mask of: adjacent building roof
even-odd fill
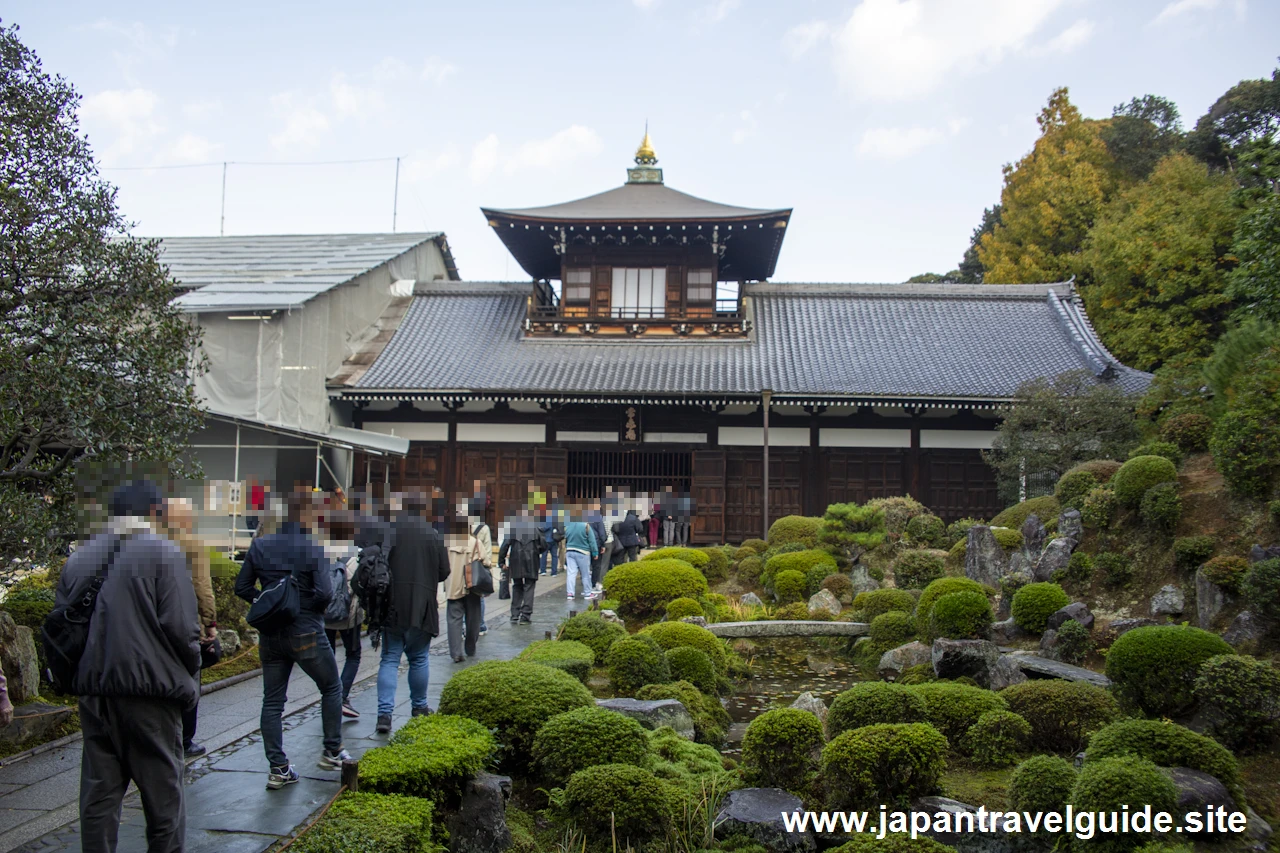
[[[442,231],[413,233],[398,233],[161,238],[161,258],[185,292],[175,302],[188,312],[289,309],[394,259],[429,241],[437,241],[452,276],[456,277],[456,269]]]
[[[1010,400],[1022,382],[1081,368],[1132,393],[1146,388],[1151,375],[1122,366],[1098,340],[1071,285],[869,285],[755,284],[744,288],[754,329],[746,340],[527,338],[522,329],[530,285],[503,283],[434,283],[420,287],[399,327],[369,368],[341,394],[352,399],[402,396],[447,399],[473,397],[579,400],[636,399],[748,399],[769,388],[777,399],[816,402],[990,404]]]

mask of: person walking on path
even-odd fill
[[[637,560],[642,542],[643,532],[643,527],[634,509],[630,509],[618,528],[618,535],[621,545],[625,549],[621,559],[615,562],[633,562]]]
[[[538,572],[539,559],[545,556],[549,547],[531,516],[523,509],[521,515],[508,524],[497,560],[509,578],[511,586],[511,603],[510,622],[520,624],[530,624]]]
[[[596,507],[588,511],[586,519],[594,534],[596,542],[599,547],[598,552],[592,555],[591,564],[591,580],[593,592],[599,593],[602,589],[602,579],[605,571],[611,537],[605,522],[601,504],[597,503]]]
[[[357,720],[360,714],[349,701],[349,695],[359,669],[361,658],[360,628],[364,620],[364,615],[354,591],[353,582],[359,562],[359,550],[352,541],[353,525],[347,516],[331,522],[329,529],[329,539],[325,544],[325,554],[331,564],[341,564],[346,578],[350,603],[347,619],[325,622],[325,633],[330,648],[336,657],[336,643],[340,639],[344,649],[344,662],[340,677],[342,692],[342,717]]]
[[[253,540],[235,584],[235,594],[251,603],[261,591],[292,575],[300,592],[300,611],[292,624],[273,631],[260,633],[259,654],[262,666],[263,700],[260,725],[269,768],[267,788],[274,791],[299,781],[299,774],[289,762],[283,747],[282,713],[287,699],[288,680],[296,663],[320,690],[324,748],[317,766],[329,770],[338,769],[350,756],[343,747],[341,724],[342,689],[335,657],[324,639],[324,612],[333,595],[329,564],[322,547],[308,534],[319,508],[313,495],[299,491],[288,498],[288,519],[280,524],[276,531]]]
[[[210,554],[208,550],[194,534],[194,512],[190,499],[170,498],[166,503],[166,520],[164,532],[183,552],[190,570],[197,602],[201,632],[201,648],[209,648],[218,637],[215,598],[212,583]],[[207,753],[206,748],[194,741],[197,726],[198,698],[197,704],[183,712],[183,741],[184,753],[187,758],[193,758]]]
[[[390,733],[401,656],[407,656],[409,663],[408,681],[413,716],[429,713],[427,694],[429,675],[428,653],[431,640],[439,634],[438,586],[450,576],[449,560],[443,539],[426,520],[428,503],[424,495],[406,496],[403,510],[391,526],[388,561],[391,577],[391,612],[382,632],[382,653],[377,679],[378,710],[376,728],[378,733]]]
[[[450,656],[455,663],[462,663],[466,657],[475,656],[477,639],[480,633],[482,596],[473,590],[472,564],[477,561],[483,562],[480,541],[467,530],[468,520],[461,518],[452,524],[447,543],[449,570],[446,586],[447,637]]]
[[[110,499],[108,529],[79,546],[66,562],[56,590],[55,610],[79,600],[102,578],[84,651],[73,681],[73,692],[78,696],[82,736],[80,795],[80,827],[82,850],[86,853],[113,853],[116,849],[123,800],[131,780],[138,787],[145,816],[148,853],[181,853],[185,836],[182,733],[182,711],[194,707],[199,688],[200,632],[197,601],[186,559],[179,547],[156,531],[164,516],[164,500],[156,484],[137,479],[117,488]]]
[[[553,578],[557,573],[557,548],[558,542],[556,524],[552,511],[548,509],[544,518],[540,523],[538,528],[543,538],[544,548],[540,553],[540,569],[539,574],[545,576],[549,573]]]
[[[494,566],[493,553],[493,541],[490,529],[483,519],[483,515],[486,505],[484,493],[481,493],[471,499],[467,506],[468,512],[467,520],[471,535],[477,540],[477,544],[483,564],[492,571]],[[484,636],[488,630],[486,616],[485,597],[481,597],[478,636]]]
[[[566,524],[564,545],[566,549],[567,570],[566,589],[568,600],[574,600],[578,577],[582,577],[582,585],[585,599],[590,600],[596,598],[591,581],[591,559],[598,554],[599,548],[595,534],[589,525],[582,521],[571,521]]]

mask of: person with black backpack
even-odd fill
[[[325,612],[325,632],[330,648],[336,656],[336,645],[339,639],[344,647],[344,662],[340,678],[342,689],[342,716],[349,719],[358,719],[360,715],[349,701],[349,695],[359,669],[361,658],[360,628],[363,622],[363,611],[354,594],[354,583],[359,564],[359,551],[351,540],[351,522],[345,517],[339,517],[329,524],[329,539],[324,545],[326,556],[329,560],[334,594]]]
[[[498,562],[511,583],[511,599],[510,622],[520,624],[531,624],[531,614],[541,557],[549,548],[537,522],[527,509],[522,508],[519,515],[505,525],[504,536],[499,553]]]

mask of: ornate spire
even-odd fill
[[[638,166],[652,166],[657,164],[657,158],[646,126],[646,131],[643,139],[635,154],[635,161]]]
[[[636,151],[634,159],[636,167],[627,169],[629,183],[663,183],[662,169],[656,167],[658,160],[649,135],[646,122],[645,134],[641,143]]]

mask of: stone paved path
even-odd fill
[[[261,705],[261,680],[257,677],[201,697],[197,740],[209,747],[209,754],[187,764],[187,853],[259,853],[289,835],[339,791],[339,773],[319,770],[316,763],[322,748],[318,694],[309,678],[295,670],[285,711],[285,748],[303,780],[278,792],[265,790],[267,764],[257,729]],[[0,851],[79,851],[78,792],[81,748],[79,741],[0,768]],[[585,602],[566,603],[563,575],[539,580],[532,625],[518,626],[509,624],[507,603],[488,598],[488,634],[480,639],[476,658],[455,665],[448,656],[445,637],[438,637],[431,650],[429,704],[436,708],[442,688],[452,674],[482,660],[513,658],[531,641],[542,639],[573,609],[586,610]],[[344,723],[345,746],[354,757],[387,741],[387,735],[375,735],[377,654],[369,649],[366,638],[358,679],[350,698],[362,718]],[[145,851],[145,824],[136,790],[126,798],[119,839],[119,853]],[[399,727],[410,716],[408,690],[402,663],[393,727]],[[345,653],[339,648],[339,667]]]

